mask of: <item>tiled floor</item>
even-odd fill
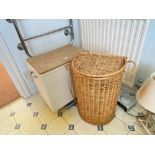
[[[64,108],[58,113],[53,113],[39,95],[40,94],[36,94],[29,99],[25,100],[21,98],[10,104],[0,109],[0,134],[21,135],[19,134],[40,135],[49,135],[47,134],[56,135],[91,135],[129,135],[142,135],[146,133],[139,125],[135,123],[135,118],[127,114],[117,105],[116,116],[109,124],[103,126],[99,126],[91,125],[83,121],[80,117],[76,106],[73,106],[68,109]],[[145,112],[143,108],[138,105],[132,109],[132,113],[137,111],[140,112]],[[131,130],[127,129],[129,124],[130,129]]]

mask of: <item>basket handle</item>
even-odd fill
[[[136,72],[136,63],[133,61],[130,60],[126,62],[128,63],[126,64],[130,63],[134,64],[133,65],[132,69],[129,75],[131,76],[132,75]]]

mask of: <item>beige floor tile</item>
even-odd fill
[[[30,107],[26,107],[28,108],[24,108],[24,110],[21,109],[20,111],[16,112],[14,116],[16,120],[17,124],[22,124],[23,123],[30,118],[33,117],[33,113],[34,113]]]
[[[128,113],[135,116],[138,116],[138,112],[136,111],[132,108],[126,113],[128,116]]]
[[[123,120],[126,115],[124,111],[124,110],[121,109],[120,111],[120,109],[115,112],[115,116],[120,120],[123,121]]]
[[[0,108],[0,121],[10,116],[11,110],[10,112],[9,106],[5,106],[5,107]]]
[[[67,130],[69,131],[65,132],[65,135],[77,135],[74,130]]]
[[[125,125],[128,131],[130,131],[128,128],[128,126],[134,126],[135,122],[136,121],[129,120],[131,121],[127,121],[126,120]]]
[[[124,122],[129,121],[129,120],[136,121],[136,117],[134,117],[126,113],[123,109],[118,109],[120,110],[116,110],[115,116],[117,116],[115,117]],[[131,113],[132,115],[136,115],[138,114],[134,111],[129,111],[129,113]]]
[[[16,112],[27,109],[27,105],[26,101],[22,98],[13,103],[9,105],[12,112]]]
[[[48,135],[47,131],[45,130],[40,130],[37,132],[33,134],[37,135]]]
[[[60,134],[60,135],[64,134],[67,130],[69,125],[65,122],[63,118],[59,117],[58,117],[52,121],[48,124],[46,129],[48,130],[46,131],[50,134],[56,134],[56,135]]]
[[[103,126],[105,132],[112,135],[123,135],[128,133],[128,129],[127,131],[125,124],[118,119],[116,118],[114,118],[111,122],[105,125],[104,124],[104,128]]]
[[[103,126],[104,131],[99,131],[97,130],[97,126],[84,122],[80,117],[78,112],[76,106],[71,107],[71,108],[64,112],[62,117],[57,117],[57,113],[53,113],[47,105],[40,96],[41,95],[37,94],[35,95],[29,99],[29,102],[32,102],[31,108],[27,106],[27,102],[23,99],[22,98],[12,103],[7,106],[0,109],[0,134],[4,134],[17,135],[23,134],[46,135],[51,134],[56,135],[60,134],[71,135],[77,135],[75,134],[83,135],[81,134],[87,135],[91,134],[96,135],[116,134],[117,135],[127,134],[128,135],[142,135],[147,133],[140,127],[140,126],[135,123],[136,122],[136,118],[129,115],[125,113],[123,109],[118,106],[117,105],[116,112],[116,116],[111,122],[106,125]],[[128,125],[134,125],[136,131],[132,132],[127,130],[125,123]],[[140,106],[139,105],[135,107],[133,111],[144,112]],[[41,130],[41,124],[47,124],[47,126],[46,130]],[[69,126],[69,124],[74,124],[74,130],[68,130]],[[15,129],[14,130],[16,123],[21,125],[20,129]],[[38,117],[33,117],[33,115],[34,111],[39,113]],[[14,117],[10,117],[10,115],[11,111],[16,113]]]
[[[97,135],[106,135],[108,134],[104,131],[98,131],[94,134]]]
[[[138,112],[143,112],[144,116],[145,114],[146,116],[147,112],[141,105],[137,104],[136,105],[127,112],[126,112],[119,106],[117,106],[116,111],[116,117],[122,121],[126,120],[125,119],[126,116],[126,119],[136,120],[136,117],[130,116],[132,115],[136,116],[138,115]],[[130,115],[128,114],[132,114]]]
[[[145,130],[140,126],[136,120],[126,120],[125,123],[127,127],[128,125],[134,126],[135,129],[135,131],[133,132],[131,131],[131,135],[133,133],[133,134],[137,134],[138,135],[141,134],[142,135],[146,134]],[[130,132],[130,131],[129,131]],[[134,133],[135,132],[135,133]],[[129,133],[130,134],[130,133]]]
[[[53,120],[57,117],[57,113],[52,112],[50,108],[47,107],[45,108],[39,112],[39,116],[38,117],[43,124],[46,124]]]
[[[12,131],[7,134],[9,135],[22,135],[19,129],[13,129]]]
[[[31,106],[34,111],[38,112],[44,109],[45,108],[49,107],[48,106],[44,101],[39,94],[36,94],[30,98],[31,102],[32,102],[32,106]]]
[[[1,122],[0,120],[0,134],[6,134],[12,131],[15,127],[16,123],[14,118],[12,117],[7,117],[7,118],[2,120]]]
[[[22,124],[21,125],[20,130],[22,134],[26,134],[29,135],[34,134],[40,130],[41,128],[41,124],[37,117],[33,117],[27,120],[27,121]]]
[[[129,131],[128,134],[129,135],[139,135],[137,132],[133,131]]]
[[[64,112],[63,114],[63,118],[70,124],[73,124],[80,119],[80,115],[79,114],[76,106],[74,106]]]
[[[74,129],[76,133],[84,135],[95,134],[97,130],[97,126],[89,124],[85,122],[81,119],[75,124]]]

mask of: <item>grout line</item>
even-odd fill
[[[78,135],[78,134],[74,129],[75,134]]]
[[[107,134],[105,135],[110,135],[104,130],[103,131]]]
[[[81,117],[80,116],[79,120],[76,121],[74,125],[77,124],[81,119],[83,121]]]
[[[64,117],[63,119],[63,115],[61,118],[69,125],[69,124],[65,119]]]
[[[52,135],[48,132],[47,128],[46,130],[47,134],[50,135]]]
[[[48,129],[45,129],[48,136],[49,135],[50,135],[47,130]]]

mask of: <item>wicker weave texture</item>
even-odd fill
[[[111,121],[113,118],[115,114],[116,106],[120,88],[122,76],[127,62],[127,58],[126,57],[122,57],[108,56],[95,54],[83,53],[84,54],[80,54],[74,58],[73,59],[71,63],[71,66],[73,82],[74,87],[75,95],[77,99],[77,106],[80,114],[83,119],[87,122],[94,124],[100,124],[102,125],[107,123]]]

